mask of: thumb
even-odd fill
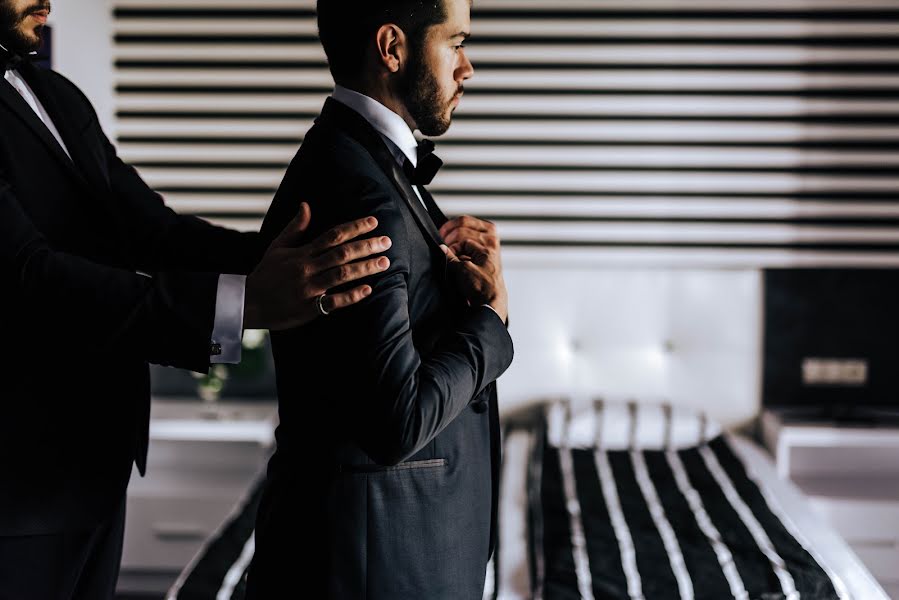
[[[298,245],[307,229],[311,221],[311,210],[308,204],[303,201],[297,214],[278,236],[271,245],[272,248],[281,247],[292,247]]]
[[[442,249],[447,258],[449,263],[458,263],[462,262],[453,251],[446,244],[441,244],[440,248]]]

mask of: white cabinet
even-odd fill
[[[160,593],[166,591],[183,569],[251,487],[255,480],[263,475],[272,448],[277,406],[273,401],[248,403],[228,402],[210,409],[194,401],[154,401],[151,426],[147,476],[142,479],[135,470],[128,491],[126,526],[119,591],[138,593]]]
[[[792,480],[809,497],[812,508],[833,525],[892,598],[899,598],[899,428],[796,421],[772,411],[765,411],[761,421],[762,436],[766,445],[774,455],[779,475]]]

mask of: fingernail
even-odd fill
[[[367,224],[372,227],[373,227],[377,226],[378,222],[376,218],[372,217],[371,217],[367,219]]]
[[[390,260],[385,257],[383,257],[378,260],[377,265],[382,269],[387,269],[390,264]]]
[[[382,246],[386,249],[391,247],[392,245],[392,241],[389,237],[385,236],[380,239],[380,241]]]
[[[366,297],[372,294],[372,288],[368,287],[366,287],[362,289],[362,293],[363,297]]]

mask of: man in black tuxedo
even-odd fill
[[[313,232],[361,214],[374,214],[380,222],[376,234],[391,237],[390,269],[368,279],[374,293],[360,304],[297,329],[272,334],[281,413],[276,446],[257,520],[256,551],[247,582],[248,598],[427,599],[480,599],[495,538],[499,457],[498,413],[495,380],[510,366],[514,348],[506,327],[507,296],[499,259],[499,245],[493,225],[471,217],[448,221],[425,188],[440,164],[429,141],[417,143],[412,130],[435,136],[445,132],[473,69],[462,46],[470,30],[470,0],[318,0],[319,32],[337,85],[286,174],[263,225],[263,236],[278,231],[296,209],[296,197],[323,198],[313,204]]]
[[[341,226],[308,245],[296,247],[311,219],[306,205],[267,250],[262,237],[214,227],[198,219],[174,214],[119,157],[101,130],[91,104],[74,85],[56,73],[38,69],[24,58],[40,46],[40,33],[51,7],[37,0],[0,0],[0,257],[0,327],[3,333],[0,405],[0,600],[112,599],[121,553],[125,492],[134,462],[143,473],[146,463],[150,403],[147,362],[206,371],[211,362],[238,362],[242,328],[291,328],[358,301],[372,291],[368,284],[323,295],[328,289],[384,270],[389,262],[383,257],[353,262],[383,251],[387,246],[381,238],[344,243],[376,227],[373,218]]]

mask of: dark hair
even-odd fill
[[[319,35],[326,54],[331,72],[336,82],[352,80],[362,73],[366,47],[373,42],[373,36],[382,25],[392,23],[400,27],[409,39],[413,47],[420,47],[426,30],[431,26],[444,22],[448,16],[443,0],[317,0],[317,10]]]

